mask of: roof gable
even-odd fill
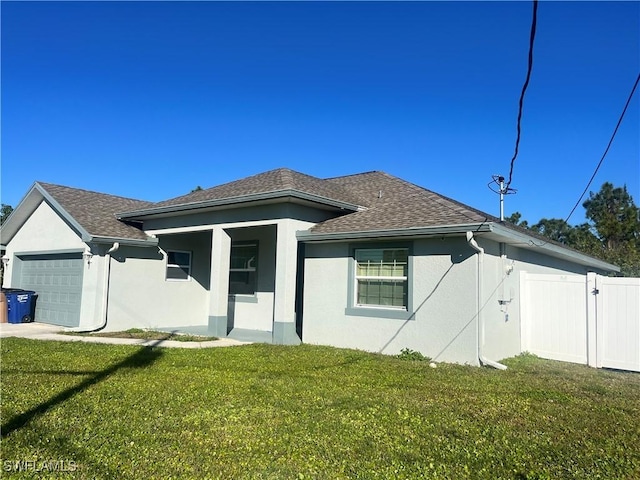
[[[96,241],[153,242],[137,225],[119,221],[114,213],[123,209],[139,208],[152,204],[143,201],[41,182],[36,182],[2,227],[2,241],[4,245],[9,242],[42,201],[47,202],[78,234],[84,242]]]
[[[119,211],[140,208],[151,205],[151,202],[143,201],[80,189],[39,182],[38,183],[48,195],[56,202],[92,237],[102,237],[120,239],[145,240],[149,238],[138,226],[119,221],[114,214]]]

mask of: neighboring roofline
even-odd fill
[[[2,244],[6,246],[13,238],[18,231],[44,199],[62,218],[67,224],[77,232],[83,242],[88,243],[111,243],[118,242],[125,245],[138,246],[154,246],[158,244],[157,238],[150,238],[145,240],[122,237],[108,237],[90,234],[72,215],[63,208],[61,204],[54,199],[39,182],[35,182],[17,206],[9,216],[0,229],[0,235],[2,238]],[[42,197],[30,205],[27,203],[30,197],[35,192]],[[29,208],[21,221],[18,217],[25,208]],[[9,226],[9,239],[4,237]],[[11,229],[12,224],[16,221],[21,222]]]
[[[342,210],[358,211],[364,208],[354,204],[304,192],[294,189],[286,189],[268,192],[252,194],[193,202],[180,204],[146,208],[132,211],[117,213],[116,216],[119,219],[128,219],[156,215],[163,215],[207,208],[223,207],[248,203],[264,201],[290,197],[314,203],[318,203]]]
[[[545,241],[496,222],[477,223],[395,229],[346,232],[324,233],[316,233],[309,231],[298,231],[296,234],[299,241],[306,243],[340,242],[350,240],[417,237],[432,237],[461,235],[469,231],[483,235],[496,241],[531,250],[542,250],[547,254],[554,257],[602,270],[613,272],[620,272],[620,267],[555,243],[551,241]]]

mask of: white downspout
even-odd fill
[[[110,279],[111,259],[111,254],[115,252],[120,248],[120,242],[115,242],[109,250],[105,254],[105,260],[106,262],[103,286],[104,285],[102,308],[102,320],[99,325],[90,327],[78,327],[65,329],[65,331],[70,332],[87,333],[102,330],[107,324],[108,303]]]
[[[485,358],[483,352],[485,326],[483,310],[483,279],[484,249],[478,245],[473,236],[473,232],[467,230],[466,235],[467,241],[472,248],[478,252],[477,257],[477,269],[478,269],[476,278],[477,288],[477,300],[478,310],[476,318],[477,322],[477,330],[478,334],[477,343],[478,358],[482,366],[483,365],[487,365],[497,369],[504,370],[508,368],[501,363]]]

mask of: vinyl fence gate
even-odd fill
[[[521,351],[527,351],[544,358],[584,364],[600,368],[610,368],[640,372],[640,278],[620,278],[606,277],[591,273],[584,275],[565,275],[531,274],[524,272],[520,275],[521,308]]]

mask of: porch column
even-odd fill
[[[273,337],[274,344],[297,344],[302,343],[296,332],[295,302],[296,290],[297,253],[296,224],[288,219],[283,219],[277,222],[276,245],[275,297],[274,302]]]
[[[208,322],[210,331],[216,336],[221,337],[226,337],[228,332],[227,328],[228,310],[229,277],[230,261],[231,238],[223,228],[213,228],[212,234],[211,270],[210,279],[210,301]]]

